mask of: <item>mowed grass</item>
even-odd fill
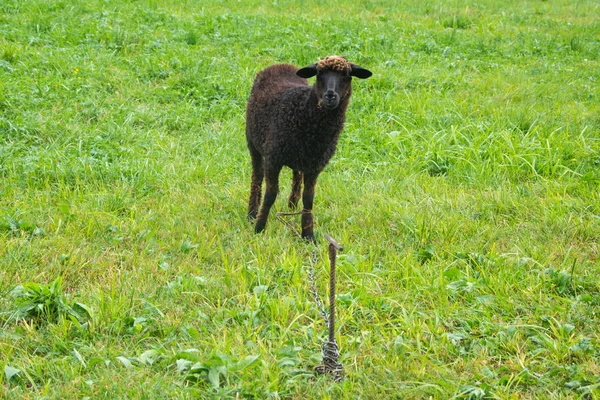
[[[5,398],[443,398],[600,398],[600,262],[600,4],[594,0],[505,2],[497,0],[404,2],[386,1],[105,1],[3,0],[0,6],[0,395]],[[256,236],[245,216],[251,169],[244,138],[244,107],[256,71],[278,61],[305,65],[337,53],[375,72],[371,80],[357,81],[338,152],[319,180],[315,205],[319,259],[317,275],[321,297],[327,297],[326,243],[321,234],[329,233],[346,248],[338,260],[337,338],[347,379],[339,383],[313,374],[327,330],[310,295],[307,273],[312,250],[272,216],[264,234]],[[274,211],[285,211],[291,173],[283,171],[281,194]]]

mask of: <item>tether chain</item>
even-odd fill
[[[322,303],[318,294],[314,273],[317,262],[317,247],[316,243],[311,258],[312,263],[308,270],[310,290],[320,313],[324,321],[328,328],[328,340],[323,342],[322,347],[323,364],[316,367],[317,374],[330,374],[336,383],[343,379],[343,366],[339,361],[339,349],[335,339],[335,283],[336,261],[336,251],[343,248],[330,236],[325,233],[324,237],[328,240],[329,244],[330,278],[330,312],[328,313]],[[281,217],[302,214],[304,211],[289,213],[276,213],[277,218],[289,227],[297,236],[301,237],[301,234],[289,223]]]
[[[314,274],[315,274],[315,268],[317,261],[317,250],[315,249],[312,253],[312,265],[309,267],[308,272],[310,291],[317,305],[318,310],[322,317],[326,325],[329,326],[329,315],[321,301],[316,286],[316,282]]]

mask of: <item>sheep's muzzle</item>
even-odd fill
[[[338,107],[340,100],[340,96],[336,93],[333,91],[326,91],[323,95],[322,99],[321,100],[322,105],[326,108],[332,110]]]

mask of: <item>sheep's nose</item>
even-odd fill
[[[328,100],[335,100],[337,98],[337,94],[336,93],[332,91],[329,91],[325,93],[324,97]]]

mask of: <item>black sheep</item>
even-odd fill
[[[270,209],[277,197],[279,175],[283,165],[293,169],[292,191],[287,204],[294,209],[299,201],[302,181],[304,181],[302,220],[302,237],[314,241],[312,209],[316,180],[335,152],[337,142],[345,121],[345,114],[352,91],[351,82],[352,76],[364,79],[372,75],[371,71],[346,61],[344,57],[333,56],[327,57],[312,65],[301,69],[289,64],[272,65],[257,74],[248,103],[246,115],[246,138],[252,161],[252,177],[248,213],[249,219],[257,218],[254,232],[264,231]],[[263,203],[259,213],[263,176],[266,181],[266,190]],[[316,75],[317,79],[313,86],[309,86],[306,79]]]

